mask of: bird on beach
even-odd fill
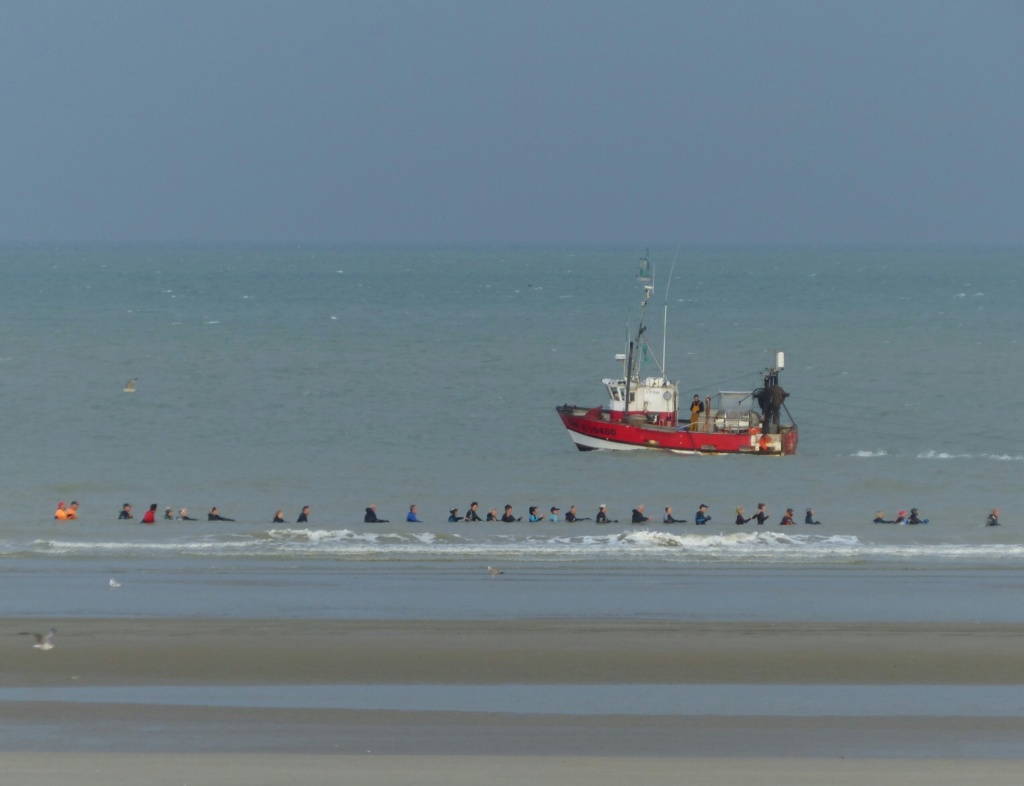
[[[503,574],[505,572],[493,566],[487,566],[487,570],[490,576],[494,576]]]
[[[137,378],[132,378],[126,383],[124,389],[123,387],[123,392],[128,393],[132,393],[136,392],[136,384]]]
[[[121,587],[121,583],[112,578],[110,579],[109,580],[109,586],[113,589]]]
[[[30,635],[34,636],[36,643],[32,645],[34,648],[42,650],[49,650],[54,648],[54,639],[56,631],[56,628],[51,628],[49,631],[43,634],[35,633],[28,633],[22,635]]]

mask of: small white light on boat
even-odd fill
[[[785,353],[782,351],[777,351],[776,356],[775,367],[780,370],[784,369],[785,359]]]
[[[617,353],[614,359],[617,361],[625,361],[627,357],[625,353]]]

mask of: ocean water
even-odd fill
[[[650,249],[656,281],[649,320],[654,346],[661,347],[663,304],[668,306],[665,365],[685,396],[755,388],[777,349],[786,351],[787,406],[800,428],[799,454],[784,459],[577,452],[553,411],[556,404],[603,404],[602,377],[614,375],[642,295],[635,274],[640,249],[616,247],[217,248],[64,246],[0,248],[4,452],[0,460],[0,574],[7,586],[0,612],[59,615],[195,613],[429,617],[545,614],[758,616],[728,586],[824,587],[833,604],[773,604],[773,614],[808,619],[881,617],[894,580],[909,618],[932,618],[928,598],[906,590],[908,581],[956,582],[983,607],[987,592],[1002,592],[998,619],[1017,619],[1007,608],[1023,598],[1024,367],[1020,362],[1020,251]],[[665,505],[689,520],[701,502],[711,505],[712,525],[448,524],[447,510],[477,500],[486,509],[570,506],[591,517],[601,502],[623,523],[639,502],[657,522]],[[644,600],[644,590],[691,580],[712,592],[701,609]],[[123,501],[133,503],[138,521],[147,506],[185,508],[202,521],[128,525],[115,519]],[[872,516],[914,507],[930,520],[924,527],[872,525]],[[783,509],[810,506],[821,526],[777,527]],[[735,506],[751,511],[766,501],[772,525],[735,527]],[[58,499],[81,503],[81,519],[62,525],[51,518]],[[485,605],[499,581],[534,589]],[[106,576],[148,591],[114,601]],[[269,524],[278,508],[290,523],[309,503],[311,524]],[[372,502],[388,524],[363,525],[362,510]],[[359,602],[323,603],[311,599],[335,590]],[[1001,507],[1004,527],[983,526],[992,507]],[[205,522],[212,505],[235,522]],[[488,582],[488,564],[504,567],[507,575]],[[413,502],[424,524],[403,522]],[[948,612],[957,619],[972,617],[967,605]],[[121,392],[129,378],[138,378],[136,393]]]

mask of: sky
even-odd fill
[[[0,0],[0,242],[566,243],[1018,246],[1024,244],[1024,2],[668,0],[329,0],[126,0]]]

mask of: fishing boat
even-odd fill
[[[657,359],[648,343],[644,318],[654,287],[645,283],[639,325],[634,337],[629,340],[625,351],[614,358],[623,363],[622,376],[602,379],[609,397],[607,405],[585,406],[565,404],[555,408],[578,450],[659,450],[682,454],[745,454],[765,456],[795,455],[798,441],[798,430],[785,405],[788,394],[779,384],[779,374],[784,369],[785,357],[782,351],[775,353],[773,366],[764,370],[763,385],[755,390],[737,391],[721,390],[702,399],[695,395],[692,401],[680,402],[678,381],[668,379],[665,373],[664,330],[661,363]],[[654,357],[660,372],[659,376],[641,377],[641,358]],[[667,330],[667,298],[664,323]]]

